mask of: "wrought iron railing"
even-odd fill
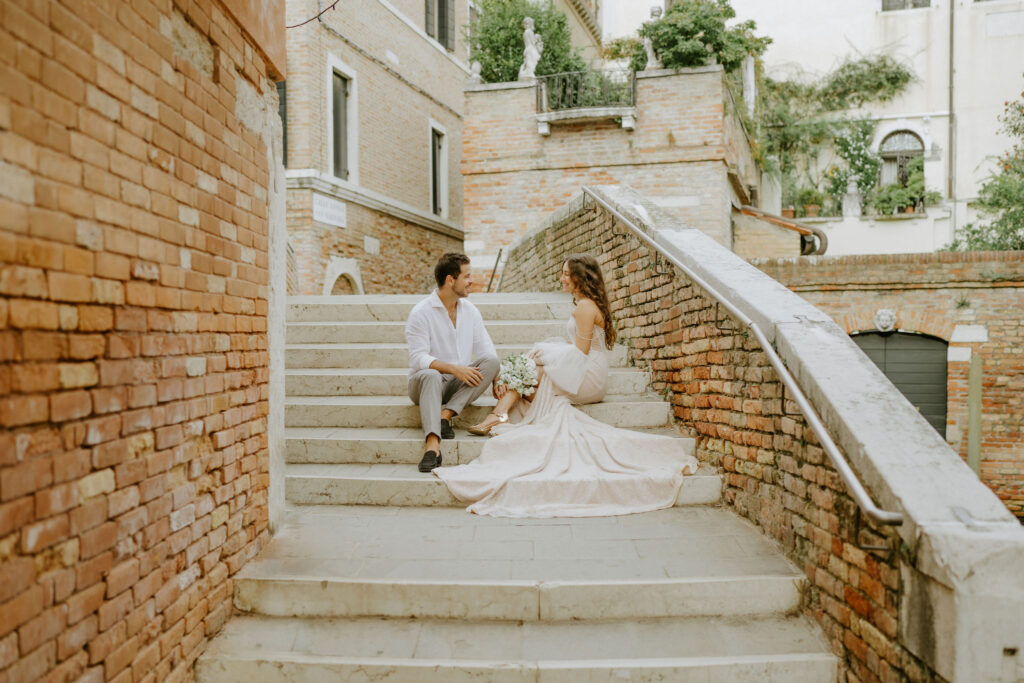
[[[536,85],[537,101],[537,113],[543,113],[569,109],[607,107],[627,107],[635,105],[635,79],[633,71],[629,69],[619,70],[594,70],[554,74],[538,77]]]

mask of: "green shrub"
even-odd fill
[[[481,63],[481,79],[487,83],[516,81],[523,61],[523,19],[528,16],[534,19],[535,30],[542,38],[543,50],[535,72],[537,76],[574,71],[586,70],[586,64],[578,50],[573,48],[566,15],[554,7],[550,0],[534,4],[528,0],[479,0],[477,19],[469,29],[468,36],[472,39],[470,59]]]

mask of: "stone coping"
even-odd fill
[[[625,214],[660,245],[761,326],[870,493],[883,508],[901,511],[906,521],[896,529],[903,543],[900,555],[903,584],[900,626],[902,641],[950,681],[999,680],[1004,647],[1020,648],[1024,643],[1024,528],[838,325],[818,309],[700,231],[683,227],[679,221],[626,186],[592,188],[593,192]],[[571,205],[581,209],[589,200],[581,199]]]

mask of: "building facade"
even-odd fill
[[[923,156],[926,188],[940,192],[944,201],[920,214],[871,218],[855,216],[810,219],[829,235],[829,254],[904,253],[936,250],[949,243],[956,228],[976,218],[971,205],[981,184],[994,167],[994,158],[1011,147],[1011,140],[999,132],[998,118],[1006,101],[1018,98],[1024,86],[1021,57],[1024,53],[1024,0],[871,0],[864,2],[794,0],[783,5],[749,0],[732,0],[739,18],[756,20],[759,34],[770,36],[774,41],[763,57],[769,77],[813,77],[823,75],[847,58],[886,53],[911,67],[916,77],[903,94],[888,103],[873,103],[857,114],[877,121],[872,150],[883,156],[882,185],[896,179],[909,158]],[[775,213],[782,207],[778,198],[766,195],[765,208]]]
[[[327,10],[324,0],[287,0],[288,25],[301,25],[287,32],[288,80],[278,86],[283,95],[282,115],[286,122],[289,244],[292,256],[292,294],[315,295],[430,291],[432,265],[443,252],[463,249],[463,181],[461,171],[465,101],[463,89],[470,76],[468,25],[478,6],[462,0],[358,0]],[[567,12],[575,41],[597,55],[597,0],[562,0],[558,6]]]

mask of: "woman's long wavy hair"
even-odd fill
[[[586,254],[575,254],[568,257],[566,261],[570,278],[577,289],[580,296],[593,300],[598,307],[604,319],[604,328],[607,348],[611,349],[616,341],[616,334],[610,309],[603,276],[599,263],[593,256]]]

